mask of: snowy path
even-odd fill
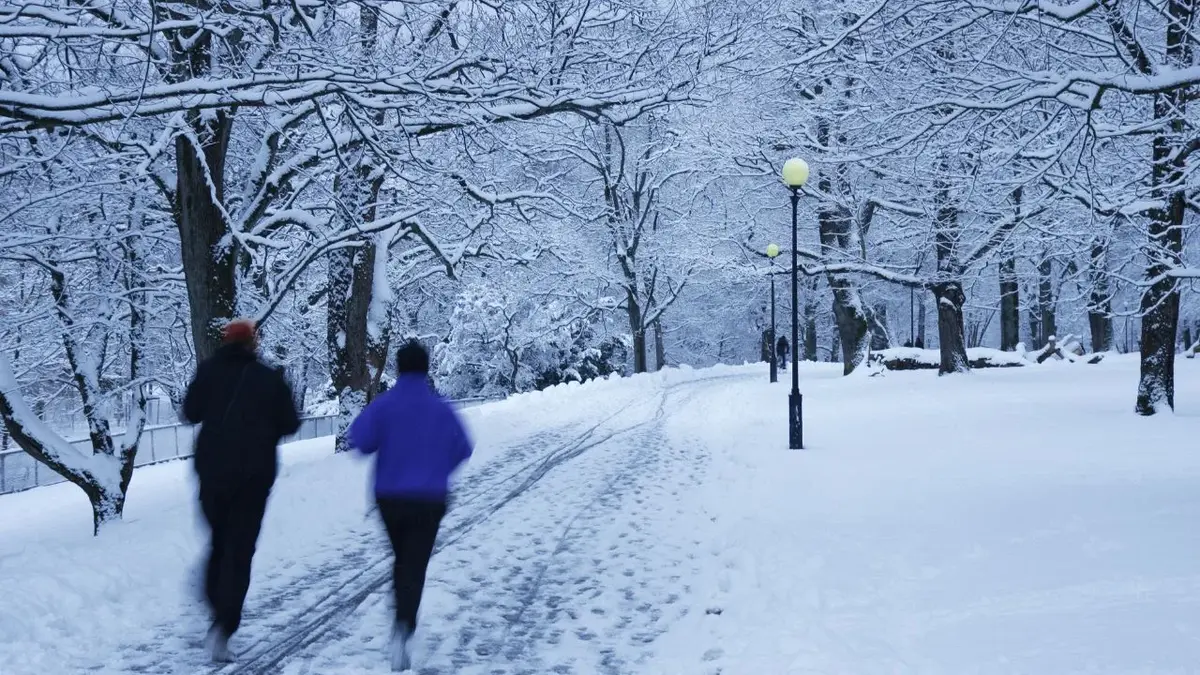
[[[309,554],[273,563],[256,559],[255,576],[243,623],[234,645],[241,656],[235,665],[215,669],[203,657],[202,638],[207,625],[207,613],[197,601],[186,605],[184,617],[174,617],[155,628],[148,639],[121,647],[121,671],[163,675],[175,673],[277,673],[281,663],[323,636],[355,612],[365,599],[390,587],[390,564],[386,542],[375,514],[351,521],[352,530],[335,534],[327,555]],[[567,415],[551,428],[533,432],[518,430],[515,437],[485,450],[485,459],[471,469],[459,484],[454,512],[447,518],[439,548],[462,537],[556,467],[608,438],[605,427],[615,425],[627,409],[644,402],[638,390],[601,400],[594,408]],[[294,527],[294,518],[279,512],[288,509],[286,492],[292,483],[284,472],[269,505],[260,551],[271,551],[270,536],[280,534],[278,525]],[[320,536],[313,532],[284,532],[285,539]]]
[[[541,436],[520,457],[496,466],[491,477],[463,487],[463,498],[447,521],[431,569],[418,655],[422,673],[629,673],[647,646],[681,610],[675,605],[687,590],[689,548],[699,544],[670,526],[684,515],[684,492],[698,483],[703,458],[664,441],[662,421],[705,389],[724,384],[726,377],[669,386],[630,403],[568,441]],[[342,614],[304,628],[304,639],[272,651],[271,656],[242,662],[226,670],[230,673],[386,673],[382,657],[390,617],[390,589],[385,561],[373,575],[369,593],[346,594]]]

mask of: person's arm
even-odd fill
[[[363,454],[372,454],[379,449],[380,441],[378,425],[376,421],[379,398],[367,406],[352,423],[347,432],[347,437],[351,446]]]
[[[205,419],[205,407],[209,397],[207,369],[204,363],[201,363],[192,381],[189,385],[183,402],[182,416],[184,421],[191,424],[199,424]]]

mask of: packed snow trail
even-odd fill
[[[200,642],[206,625],[204,608],[197,603],[183,621],[172,621],[156,628],[152,640],[124,649],[124,671],[161,675],[200,672],[228,675],[240,673],[279,673],[282,664],[310,651],[311,646],[358,615],[365,600],[390,600],[390,554],[375,516],[370,513],[356,530],[338,542],[338,554],[320,561],[296,560],[288,564],[309,568],[283,583],[269,577],[264,588],[253,587],[243,626],[233,644],[240,658],[233,664],[217,668],[206,662]],[[666,401],[677,396],[674,392],[707,383],[746,378],[744,374],[707,376],[697,381],[620,389],[616,394],[589,401],[590,405],[570,414],[571,421],[530,435],[521,435],[492,452],[496,457],[468,474],[459,485],[440,536],[431,573],[435,575],[441,550],[454,547],[481,527],[490,533],[495,513],[504,509],[506,518],[520,520],[554,507],[542,505],[513,504],[551,473],[557,482],[563,474],[576,475],[580,458],[626,437],[638,445],[637,433],[663,418]],[[371,655],[375,666],[383,663],[381,652]],[[375,632],[387,635],[386,619]],[[552,485],[546,493],[552,495],[562,491]]]
[[[702,448],[676,449],[664,441],[660,427],[664,418],[706,388],[721,385],[728,377],[667,386],[627,405],[572,440],[489,485],[463,486],[463,499],[449,518],[435,550],[417,645],[419,673],[628,673],[639,654],[679,612],[675,604],[686,591],[687,548],[698,543],[671,532],[670,521],[683,515],[681,492],[698,481]],[[340,596],[335,608],[318,616],[260,654],[218,671],[222,673],[345,673],[387,672],[382,650],[390,631],[390,559],[383,555],[359,589]]]
[[[156,627],[152,639],[123,649],[123,671],[164,675],[175,673],[277,673],[276,664],[313,641],[353,611],[364,598],[390,583],[390,551],[375,513],[368,513],[355,529],[333,541],[338,553],[322,560],[288,560],[287,567],[303,566],[307,571],[277,581],[274,569],[264,584],[256,577],[247,606],[243,627],[232,644],[239,655],[237,663],[215,668],[206,660],[201,644],[208,613],[197,600],[185,616]],[[530,435],[522,432],[499,448],[484,448],[495,459],[479,461],[458,485],[439,542],[439,547],[467,533],[550,470],[601,442],[622,428],[621,416],[627,409],[646,402],[644,391],[633,389],[597,402],[591,409],[565,415],[569,420]],[[277,505],[268,507],[268,520],[280,516]],[[286,533],[290,537],[312,536],[302,531]],[[287,485],[286,471],[275,490]]]

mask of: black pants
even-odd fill
[[[445,501],[427,501],[403,498],[378,497],[377,502],[394,554],[394,586],[396,619],[398,624],[411,630],[416,630],[418,612],[425,583],[427,569],[433,550],[440,523],[447,510]]]
[[[211,543],[206,567],[205,592],[216,623],[228,637],[240,627],[244,602],[249,589],[252,561],[271,486],[270,481],[251,481],[237,482],[208,480],[201,483],[200,500],[202,511],[211,529]]]

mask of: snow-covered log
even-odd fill
[[[889,370],[937,370],[941,367],[942,357],[940,350],[909,348],[893,348],[872,353],[871,359]],[[1016,353],[987,348],[971,348],[966,350],[968,362],[971,368],[1001,368],[1026,366],[1030,363]]]

